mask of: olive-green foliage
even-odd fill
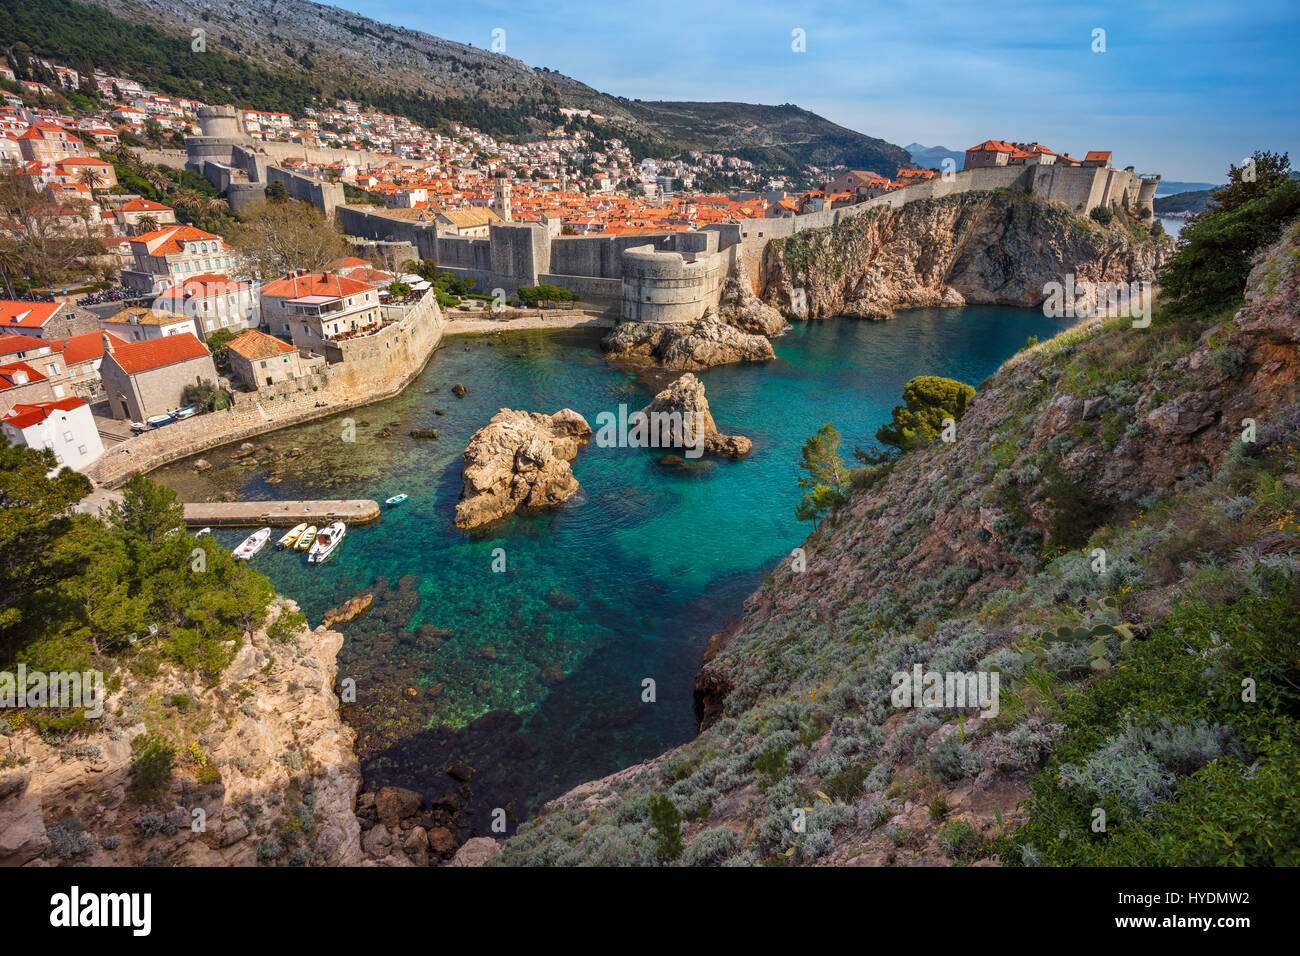
[[[1264,594],[1251,594],[1230,605],[1195,601],[1180,606],[1114,670],[1088,689],[1074,692],[1064,712],[1065,731],[1047,767],[1032,779],[1028,822],[1014,833],[1010,864],[1029,858],[1050,865],[1295,865],[1300,862],[1300,814],[1293,790],[1300,771],[1300,649],[1294,639],[1294,623],[1300,613],[1297,583],[1273,572]],[[1092,831],[1093,810],[1106,810],[1106,832]]]
[[[961,420],[976,392],[973,387],[951,379],[935,376],[917,376],[906,383],[903,394],[904,404],[893,409],[891,422],[877,430],[876,439],[882,444],[903,452],[926,445],[939,435],[944,427],[944,419]]]
[[[122,490],[122,501],[109,510],[107,523],[90,516],[65,512],[87,489],[84,477],[65,471],[51,479],[43,474],[49,466],[40,452],[4,447],[0,453],[12,466],[0,472],[7,498],[25,501],[23,509],[0,509],[0,542],[9,546],[0,568],[6,590],[0,601],[0,659],[25,661],[30,668],[73,670],[109,663],[101,658],[130,653],[132,660],[162,660],[214,674],[226,666],[243,632],[260,624],[273,591],[261,574],[240,565],[210,537],[195,539],[184,532],[182,508],[174,492],[137,475]],[[23,527],[9,527],[9,519],[22,520]]]
[[[133,739],[131,743],[132,756],[131,769],[134,784],[146,797],[158,793],[171,777],[174,765],[176,752],[161,736],[150,734],[141,734]]]
[[[1284,224],[1300,214],[1300,183],[1291,172],[1288,155],[1257,150],[1250,163],[1230,167],[1228,184],[1214,191],[1212,201],[1204,211],[1189,218],[1180,234],[1178,250],[1161,271],[1161,292],[1175,309],[1201,313],[1239,301],[1256,252],[1279,239]]]
[[[839,453],[841,436],[832,423],[826,423],[802,445],[799,467],[808,474],[798,478],[798,485],[805,491],[795,512],[798,519],[817,521],[844,498],[850,484],[850,474]]]
[[[654,842],[657,855],[661,860],[668,861],[676,858],[682,853],[683,845],[681,830],[682,813],[669,798],[662,794],[653,794],[649,802],[649,814],[654,833]]]
[[[1072,479],[1055,458],[1050,458],[1043,470],[1042,492],[1052,506],[1047,532],[1049,545],[1053,548],[1076,549],[1086,544],[1092,534],[1105,520],[1106,508],[1083,484]]]

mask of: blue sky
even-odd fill
[[[1227,167],[1260,147],[1288,151],[1300,167],[1300,3],[1114,2],[1052,6],[1033,2],[823,2],[796,4],[661,0],[642,4],[569,0],[425,4],[372,0],[337,0],[337,4],[378,19],[487,49],[495,28],[505,29],[506,53],[536,67],[548,66],[605,92],[630,98],[795,103],[843,125],[904,146],[912,141],[961,149],[989,138],[1038,141],[1077,157],[1090,149],[1112,149],[1115,163],[1177,180],[1222,181]],[[792,52],[792,30],[806,34],[806,53]],[[1105,52],[1093,52],[1093,30],[1105,30]]]

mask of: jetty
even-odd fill
[[[206,527],[226,527],[249,526],[292,527],[302,523],[320,524],[341,521],[351,524],[361,524],[378,520],[382,512],[377,501],[366,499],[340,500],[254,501],[184,503],[184,519],[187,526]]]

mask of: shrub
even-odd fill
[[[1102,206],[1094,206],[1089,213],[1089,217],[1094,221],[1104,226],[1111,224],[1114,218],[1113,212],[1109,208]]]
[[[662,794],[655,794],[650,798],[649,807],[650,818],[654,833],[654,841],[656,853],[659,859],[666,861],[674,859],[681,855],[683,848],[681,832],[682,813],[669,798]]]
[[[968,745],[953,735],[940,741],[930,756],[930,767],[948,783],[954,783],[965,778],[979,773],[983,765],[982,756]]]
[[[131,768],[134,784],[147,795],[157,794],[170,779],[174,768],[176,751],[164,738],[151,734],[142,734],[133,739],[131,745],[132,755]]]
[[[936,376],[917,376],[906,383],[903,394],[904,404],[893,409],[891,422],[877,430],[876,439],[883,445],[905,451],[926,445],[942,432],[944,418],[961,421],[976,391],[972,386],[954,380]]]
[[[957,817],[940,825],[937,832],[940,845],[946,855],[959,863],[970,863],[978,857],[982,846],[982,842],[976,829],[963,817]]]
[[[704,866],[719,866],[742,846],[742,837],[728,827],[718,827],[703,831],[698,835],[684,854],[682,860],[683,865],[695,867]]]
[[[1055,459],[1050,459],[1043,471],[1044,477],[1043,492],[1053,508],[1048,527],[1048,542],[1053,548],[1076,549],[1087,543],[1092,534],[1104,521],[1106,514],[1104,506],[1086,487],[1072,479]]]
[[[46,856],[56,856],[61,859],[68,860],[94,850],[95,840],[84,833],[84,825],[75,817],[68,817],[57,825],[46,828],[46,835],[49,840],[49,846],[46,851]]]

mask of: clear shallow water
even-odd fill
[[[184,461],[154,475],[192,501],[231,491],[248,498],[388,497],[403,491],[411,498],[374,525],[352,529],[330,565],[308,566],[301,554],[264,552],[254,562],[313,622],[357,592],[375,593],[376,609],[346,626],[339,675],[357,680],[357,702],[343,710],[355,727],[367,790],[391,782],[435,796],[455,792],[475,811],[463,828],[486,830],[491,807],[508,807],[519,820],[568,787],[650,757],[694,736],[693,681],[706,640],[734,619],[766,571],[802,541],[810,528],[794,519],[800,446],[823,422],[832,421],[842,434],[845,460],[887,419],[907,380],[918,373],[950,376],[977,386],[1032,335],[1047,338],[1073,323],[1030,310],[973,307],[901,312],[893,322],[831,320],[798,326],[776,341],[776,362],[724,367],[699,373],[720,430],[752,438],[755,450],[739,462],[709,460],[684,470],[664,467],[656,450],[584,447],[573,466],[584,491],[553,513],[515,517],[475,535],[456,530],[451,522],[460,487],[461,454],[472,434],[501,406],[548,412],[571,406],[594,424],[598,412],[640,408],[678,373],[609,363],[598,351],[599,331],[529,332],[450,338],[418,380],[396,399],[257,440],[257,466],[238,465],[234,446],[204,455],[214,468],[200,476]],[[444,773],[452,760],[462,760],[478,771],[465,788]],[[437,442],[406,437],[416,427],[438,427]],[[656,681],[657,702],[641,701],[645,678]],[[356,441],[343,442],[345,416],[356,420]],[[246,532],[220,531],[217,536],[232,548]],[[494,549],[504,549],[506,572],[492,571]],[[462,400],[449,392],[456,381],[471,388]]]

